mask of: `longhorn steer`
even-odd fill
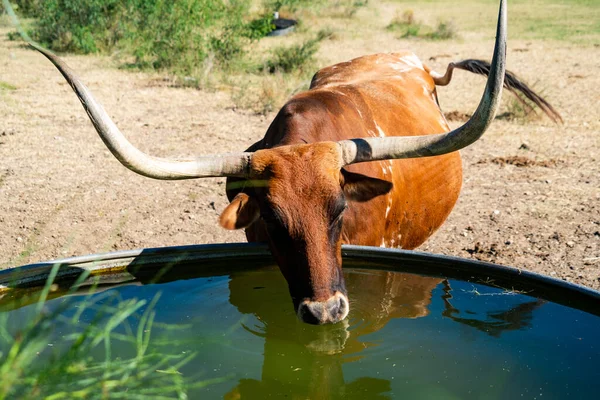
[[[462,179],[461,159],[457,151],[477,140],[493,120],[503,84],[511,90],[519,90],[551,116],[558,116],[549,105],[510,74],[505,78],[506,1],[501,1],[494,56],[491,65],[478,61],[469,60],[450,65],[444,77],[431,71],[409,52],[366,56],[322,69],[314,76],[310,90],[295,96],[282,108],[263,138],[244,153],[204,157],[184,162],[155,158],[141,152],[128,142],[87,89],[62,61],[40,48],[36,47],[57,66],[78,95],[102,139],[117,158],[128,168],[140,174],[157,179],[184,179],[217,176],[229,177],[227,192],[231,202],[220,217],[220,224],[227,229],[246,228],[247,240],[267,242],[287,282],[298,317],[304,321],[317,324],[341,321],[349,313],[349,303],[341,270],[341,244],[345,243],[413,249],[424,242],[445,220],[458,198]],[[436,86],[449,83],[454,67],[489,75],[483,98],[472,118],[462,126],[451,132],[437,102]]]

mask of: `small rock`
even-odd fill
[[[574,247],[575,243],[572,241],[568,241],[566,244],[567,246],[571,248]]]

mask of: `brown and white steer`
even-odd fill
[[[123,165],[140,174],[157,179],[184,179],[217,176],[229,177],[227,193],[231,201],[220,217],[220,224],[227,229],[245,228],[248,241],[267,242],[288,284],[296,312],[301,320],[315,324],[332,323],[344,319],[350,310],[342,272],[341,247],[343,243],[411,249],[420,245],[444,222],[458,198],[462,179],[461,159],[457,151],[477,140],[493,120],[503,84],[511,91],[518,90],[551,116],[559,117],[548,104],[510,74],[505,75],[506,1],[501,1],[494,56],[491,65],[481,61],[467,60],[450,64],[444,77],[431,71],[411,52],[370,55],[322,69],[314,76],[310,90],[295,96],[285,104],[269,128],[264,138],[249,148],[245,153],[199,157],[188,161],[174,161],[147,156],[129,143],[87,89],[63,62],[43,49],[37,48],[57,66],[78,95],[103,141]],[[436,86],[449,83],[454,68],[488,75],[488,82],[479,107],[468,122],[451,132],[437,102]]]

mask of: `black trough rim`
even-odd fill
[[[160,265],[170,265],[179,271],[191,273],[208,272],[219,274],[230,273],[230,269],[224,272],[212,268],[206,272],[200,262],[205,261],[209,262],[243,260],[249,264],[241,269],[253,269],[252,262],[268,260],[274,264],[267,245],[248,243],[231,243],[227,244],[194,245],[130,250],[81,256],[32,264],[0,271],[0,297],[9,293],[14,296],[18,290],[43,286],[53,266],[58,264],[60,268],[55,283],[72,283],[85,269],[91,273],[88,284],[95,280],[105,284],[112,284],[136,280],[135,272],[155,269]],[[360,268],[412,273],[467,281],[511,290],[520,291],[524,294],[582,310],[600,316],[600,292],[587,287],[520,269],[470,259],[413,251],[362,246],[344,245],[342,251],[345,267],[352,267],[360,262]]]

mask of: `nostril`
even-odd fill
[[[312,303],[301,303],[298,310],[298,315],[300,319],[304,322],[315,325],[319,325],[322,324],[322,319],[323,311],[321,307],[316,306]]]
[[[343,314],[347,312],[348,310],[348,303],[344,296],[340,296],[339,305],[339,311],[338,309],[339,314]]]
[[[337,298],[332,301],[329,302],[328,311],[331,316],[335,316],[341,313],[342,309],[344,306],[342,298],[338,299]]]
[[[332,304],[329,309],[330,315],[333,317],[337,317],[344,316],[341,318],[344,318],[348,311],[348,305],[347,300],[343,297],[345,296],[338,296],[332,303]]]

